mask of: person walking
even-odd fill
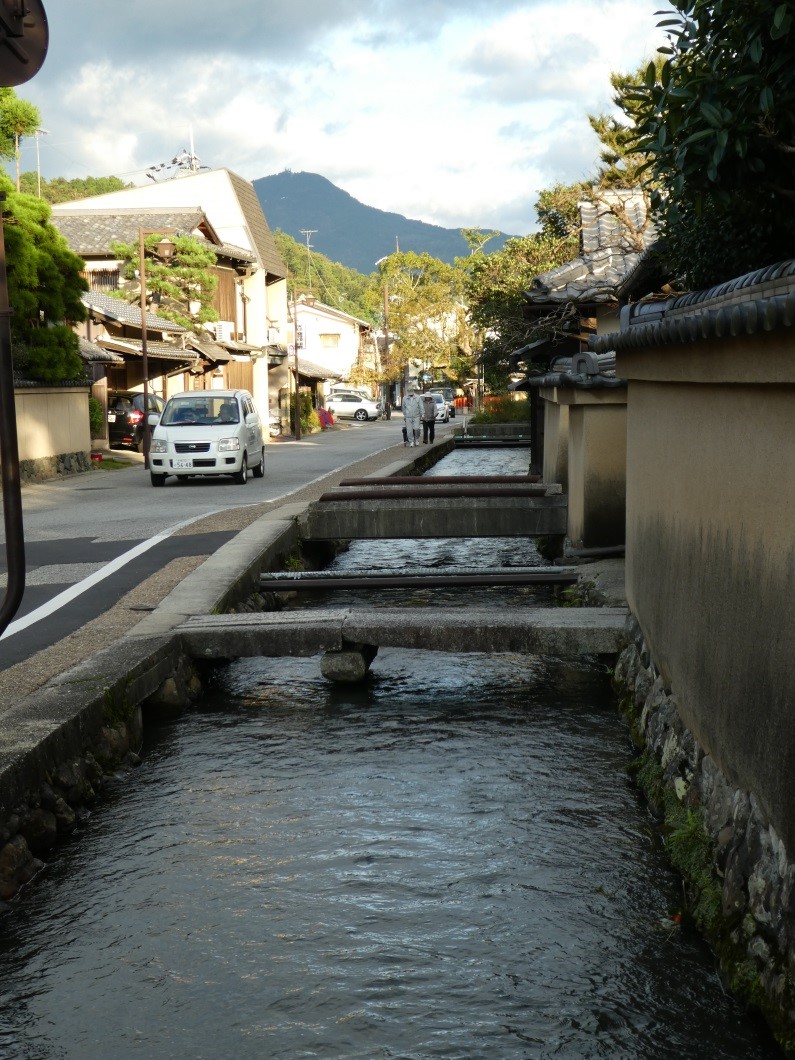
[[[429,394],[424,394],[422,401],[422,416],[423,444],[433,443],[435,439],[435,424],[437,404],[434,398]]]
[[[407,433],[407,444],[411,446],[416,446],[419,444],[420,432],[420,422],[422,415],[422,404],[415,390],[411,389],[403,399],[402,406],[402,410]]]

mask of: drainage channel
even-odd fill
[[[605,669],[591,661],[512,654],[468,655],[385,649],[368,681],[352,687],[328,683],[312,658],[242,659],[211,672],[202,701],[181,716],[148,727],[142,765],[119,796],[93,816],[25,900],[0,911],[0,1057],[207,1057],[469,1057],[655,1060],[663,1056],[764,1060],[779,1055],[763,1028],[743,1014],[722,989],[708,948],[679,924],[680,886],[626,776],[629,752]],[[390,542],[374,562],[369,542],[356,561],[378,570],[531,564],[532,542]],[[476,590],[501,610],[507,592],[550,593],[546,588]],[[405,606],[420,606],[422,589],[405,593]],[[454,590],[463,607],[475,590]],[[351,564],[358,549],[353,546],[338,562]]]

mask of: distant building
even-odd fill
[[[269,386],[269,371],[286,374],[287,308],[286,271],[252,185],[227,169],[184,174],[175,178],[54,206],[53,223],[61,230],[74,250],[85,258],[92,287],[96,292],[113,285],[114,261],[109,247],[114,238],[127,243],[138,238],[139,228],[156,231],[164,227],[205,237],[218,255],[216,307],[222,320],[196,339],[207,348],[195,350],[197,357],[215,350],[216,339],[230,354],[226,362],[218,360],[213,374],[194,375],[192,385],[212,386],[216,375],[221,381],[251,389],[263,413],[269,405],[270,390],[279,391],[280,380]],[[179,383],[192,383],[189,374]]]

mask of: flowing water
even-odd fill
[[[604,668],[596,662],[514,656],[450,655],[390,650],[379,652],[369,681],[358,687],[333,686],[320,677],[318,659],[244,660],[210,673],[203,702],[174,721],[148,727],[142,767],[118,785],[36,881],[0,913],[0,1057],[45,1060],[108,1058],[426,1058],[739,1058],[753,1060],[780,1055],[762,1027],[741,1012],[722,987],[707,946],[672,920],[682,891],[626,772],[631,754]]]

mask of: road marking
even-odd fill
[[[10,623],[0,638],[5,639],[48,617],[135,559],[171,536],[180,529],[224,509],[217,509],[216,512],[210,512],[185,520],[142,542],[103,566],[88,577],[65,590],[22,618]]]
[[[207,517],[228,509],[217,509],[191,517],[175,525],[152,538],[146,540],[102,567],[93,574],[59,594],[24,617],[9,624],[0,637],[0,641],[18,633],[50,616],[148,550],[165,540],[184,527]],[[248,502],[238,507],[252,507],[259,503],[273,504],[284,501],[294,494],[332,475],[336,474],[357,463],[380,455],[390,449],[399,447],[399,443],[392,443],[359,460],[347,462],[318,476],[309,482],[279,495],[275,498],[260,502]]]

